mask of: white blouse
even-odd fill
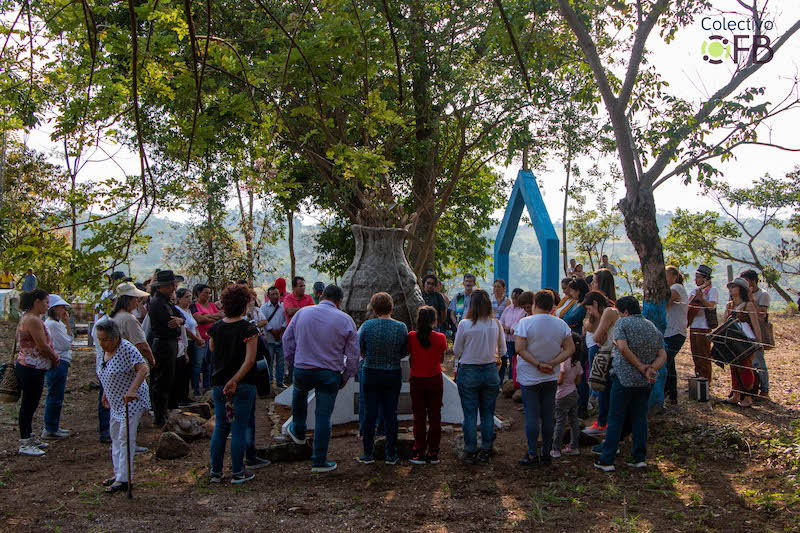
[[[473,323],[469,318],[460,321],[455,338],[454,353],[458,364],[470,364],[481,365],[495,363],[497,355],[505,352],[505,336],[501,334],[501,327],[496,319],[488,318]]]

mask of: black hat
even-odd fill
[[[112,275],[112,280],[116,280],[123,279],[127,276],[125,272],[121,271],[114,271]]]
[[[702,264],[700,264],[697,269],[696,272],[702,275],[708,279],[712,279],[712,270],[709,266]]]
[[[184,278],[181,276],[175,276],[172,270],[162,270],[157,273],[151,283],[150,287],[159,287],[167,285],[184,281]]]

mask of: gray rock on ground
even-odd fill
[[[202,418],[207,420],[211,418],[213,412],[210,404],[206,402],[199,402],[184,406],[180,408],[182,412],[188,412],[196,414]]]
[[[161,434],[156,449],[156,456],[162,459],[175,459],[183,457],[189,454],[190,450],[190,446],[179,436],[173,432],[168,431]]]
[[[168,422],[164,427],[164,431],[173,432],[187,442],[191,442],[206,437],[206,433],[204,427],[206,420],[196,415],[192,414],[176,413],[174,412],[169,414]]]
[[[299,445],[291,441],[272,445],[265,448],[257,449],[257,456],[263,459],[267,459],[272,462],[286,462],[305,461],[310,460],[313,454],[313,449],[312,442],[309,438],[304,444]]]
[[[522,403],[522,393],[521,389],[516,389],[512,396],[512,400],[518,403]]]
[[[211,418],[203,424],[203,428],[205,433],[208,438],[212,438],[215,427],[215,416],[211,416]]]

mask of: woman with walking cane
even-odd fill
[[[111,412],[110,434],[112,441],[112,460],[115,474],[103,482],[109,494],[127,490],[130,494],[133,467],[131,447],[135,448],[137,430],[142,414],[149,409],[149,390],[145,380],[148,374],[148,366],[144,358],[136,347],[128,341],[121,338],[119,326],[113,321],[101,321],[96,326],[96,335],[103,352],[96,360],[96,371],[104,390],[103,403]]]

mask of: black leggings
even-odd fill
[[[21,365],[18,361],[15,365],[15,373],[20,385],[21,395],[21,400],[18,418],[19,430],[21,439],[27,439],[31,437],[32,431],[32,420],[41,398],[44,386],[46,370],[33,368]]]

